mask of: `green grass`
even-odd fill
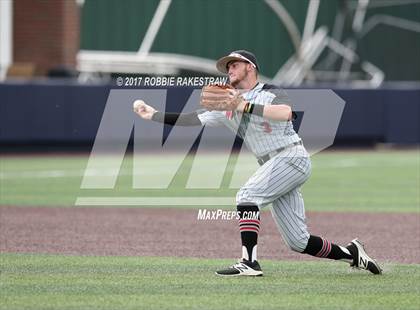
[[[266,276],[258,278],[221,278],[214,275],[214,270],[233,262],[228,260],[219,260],[176,258],[130,257],[101,257],[13,254],[1,254],[0,292],[0,309],[198,309],[418,309],[420,302],[420,265],[385,264],[385,273],[381,276],[376,276],[364,271],[351,270],[342,262],[305,262],[261,261]]]
[[[303,188],[306,209],[319,211],[420,212],[420,151],[409,151],[323,152],[312,157],[313,166],[312,175]],[[222,181],[222,189],[200,189],[186,190],[185,185],[189,175],[190,158],[186,160],[168,189],[133,189],[132,180],[132,157],[126,156],[114,189],[80,189],[82,178],[88,159],[87,155],[54,157],[50,156],[8,156],[0,158],[0,205],[42,206],[73,206],[77,197],[102,196],[110,197],[123,196],[129,197],[150,196],[156,197],[195,196],[221,196],[234,197],[236,189],[229,188],[231,174],[234,168],[231,161]],[[147,180],[160,180],[166,168],[176,163],[176,156],[170,155],[163,158],[147,156],[142,160],[148,169],[145,171]],[[221,160],[220,155],[212,154],[204,158],[205,163],[199,167],[204,179],[208,178]],[[239,167],[249,168],[248,171],[239,171],[236,175],[244,181],[249,173],[257,168],[254,158],[248,157]]]
[[[384,276],[374,276],[366,272],[350,270],[344,263],[321,261],[301,262],[261,261],[266,276],[262,278],[248,278],[224,279],[213,275],[214,270],[232,263],[232,261],[183,258],[123,257],[69,256],[50,255],[9,254],[2,253],[0,257],[0,309],[212,309],[419,309],[420,299],[420,265],[384,264]],[[398,212],[420,212],[420,151],[374,151],[368,152],[323,152],[312,157],[313,167],[312,176],[303,188],[306,210],[329,211]],[[83,174],[87,164],[87,155],[54,157],[46,156],[8,156],[0,158],[0,205],[39,206],[72,206],[77,197],[94,196],[234,196],[236,191],[228,187],[234,166],[230,165],[222,181],[222,188],[217,190],[185,190],[191,158],[187,159],[167,190],[141,190],[132,188],[132,158],[127,156],[122,166],[115,188],[106,190],[80,189]],[[149,156],[144,159],[148,180],[159,180],[166,165],[173,165],[177,159],[173,156],[158,158]],[[213,154],[206,157],[202,170],[203,178],[207,177],[221,160],[220,155]],[[256,168],[254,159],[249,158],[239,167]],[[244,171],[238,173],[239,178],[247,179]]]

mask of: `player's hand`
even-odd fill
[[[154,113],[158,111],[144,102],[145,101],[140,100],[136,100],[133,104],[133,108],[134,112],[144,119],[151,120]]]

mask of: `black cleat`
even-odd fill
[[[353,263],[351,266],[355,268],[367,270],[373,273],[374,274],[382,274],[382,270],[377,262],[373,259],[369,257],[366,253],[363,244],[357,239],[355,239],[351,241],[351,242],[347,247],[347,248],[352,254],[354,258],[353,259]]]
[[[226,269],[216,271],[216,275],[223,276],[231,276],[229,277],[236,276],[263,276],[263,273],[259,264],[257,261],[250,262],[250,261],[244,259],[237,261],[239,262]]]

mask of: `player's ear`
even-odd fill
[[[250,63],[247,63],[247,71],[250,72],[252,71],[253,67]]]
[[[258,72],[252,65],[248,63],[247,71],[250,72],[254,71],[256,77],[258,77]]]

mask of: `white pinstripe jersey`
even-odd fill
[[[214,127],[224,125],[240,136],[244,141],[249,150],[254,153],[255,156],[259,157],[275,150],[286,146],[301,140],[293,128],[292,121],[272,121],[256,115],[250,114],[244,114],[237,112],[233,112],[233,117],[229,119],[224,111],[206,111],[197,115],[203,125]],[[285,91],[263,83],[258,83],[254,88],[242,94],[243,98],[253,104],[267,105],[276,104],[291,104],[290,100]]]

